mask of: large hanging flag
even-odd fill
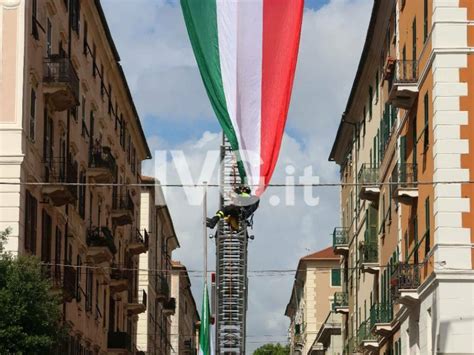
[[[242,159],[241,174],[249,184],[260,185],[257,194],[261,194],[270,180],[277,161],[289,106],[299,45],[304,0],[180,0],[188,32],[204,84],[216,115],[238,159]]]
[[[210,316],[209,299],[207,286],[207,282],[205,282],[204,287],[202,304],[201,313],[201,319],[199,337],[199,355],[211,355],[210,336]]]

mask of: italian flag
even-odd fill
[[[270,180],[277,161],[289,106],[298,52],[303,10],[304,0],[180,0],[187,29],[204,84],[213,108],[227,138],[241,163],[241,175],[249,184],[258,186],[257,195],[261,194]]]
[[[201,319],[199,335],[199,355],[211,355],[210,332],[210,315],[209,298],[207,286],[207,282],[205,282],[204,286],[201,313]]]

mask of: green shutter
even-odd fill
[[[340,269],[332,269],[331,272],[331,284],[333,287],[336,286],[341,286],[341,274]]]

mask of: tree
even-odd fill
[[[11,230],[0,232],[0,354],[50,354],[52,349],[60,340],[64,330],[60,325],[61,316],[60,307],[61,302],[60,297],[52,293],[52,284],[43,271],[41,263],[36,257],[28,256],[15,257],[4,251],[4,244]]]
[[[290,349],[289,345],[282,345],[279,343],[275,344],[266,344],[262,346],[255,350],[253,354],[256,355],[289,355],[290,353]]]

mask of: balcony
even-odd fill
[[[360,252],[360,258],[359,260],[361,264],[361,271],[370,273],[374,274],[378,272],[379,268],[378,261],[378,243],[366,235],[370,233],[368,230],[365,231],[366,237],[365,241],[361,241],[359,246]]]
[[[375,351],[378,349],[379,345],[377,340],[377,336],[372,333],[371,330],[370,323],[370,319],[368,319],[360,324],[359,328],[357,331],[357,342],[359,346],[368,351]]]
[[[50,159],[44,163],[44,181],[48,183],[48,185],[42,185],[42,194],[53,206],[62,206],[77,200],[77,186],[64,184],[72,184],[77,182],[77,173],[78,175],[77,167],[63,158],[56,159]]]
[[[126,332],[122,332],[118,331],[114,332],[110,331],[109,330],[107,340],[107,346],[108,350],[107,353],[118,354],[129,354],[132,350],[132,340],[131,335]]]
[[[403,203],[411,203],[418,198],[417,171],[417,165],[410,163],[399,163],[395,169],[392,176],[393,181],[397,182],[397,184],[393,186],[392,195],[396,201]]]
[[[106,227],[94,227],[88,229],[87,234],[87,240],[86,240],[88,248],[87,253],[87,262],[95,264],[101,264],[105,262],[111,262],[112,259],[117,250],[115,245],[113,236],[110,230]]]
[[[146,311],[147,303],[147,295],[145,291],[146,290],[142,290],[141,295],[141,297],[136,297],[133,301],[128,303],[126,307],[128,315],[136,315],[142,313]]]
[[[376,303],[371,307],[370,314],[370,324],[372,332],[378,335],[387,336],[391,334],[394,330],[394,324],[392,324],[393,316],[393,307],[391,303]]]
[[[113,183],[117,170],[116,161],[111,152],[110,147],[100,146],[101,145],[91,148],[89,159],[89,167],[87,171],[87,175],[93,182],[98,183]]]
[[[79,79],[69,58],[60,57],[58,54],[44,59],[43,68],[43,74],[44,92],[51,107],[56,111],[64,111],[73,107],[79,105]]]
[[[144,230],[144,234],[143,236],[137,228],[133,234],[132,232],[132,237],[130,242],[128,246],[128,252],[133,255],[138,255],[138,254],[146,252],[148,249],[149,240],[149,236],[146,230]]]
[[[348,355],[352,354],[357,352],[358,345],[357,343],[357,339],[356,337],[352,337],[348,339],[344,346],[343,353],[343,354]]]
[[[418,301],[419,296],[417,290],[421,283],[420,274],[420,265],[413,265],[405,263],[401,263],[397,265],[391,279],[391,287],[392,299],[396,302],[408,306],[415,305]]]
[[[333,232],[333,250],[335,254],[340,255],[347,255],[349,247],[348,242],[349,244],[348,228],[336,227]]]
[[[369,164],[362,164],[358,174],[358,183],[361,184],[359,191],[359,198],[362,200],[368,200],[377,204],[380,192],[380,186],[378,182],[379,178],[379,168],[372,166]]]
[[[315,352],[322,351],[329,348],[333,336],[341,335],[342,320],[342,316],[331,311],[330,311],[327,316],[325,320],[321,326],[313,343],[311,350],[312,350],[311,355]]]
[[[333,309],[335,313],[348,314],[349,310],[348,301],[348,293],[346,292],[335,292],[334,295],[333,305]]]
[[[109,287],[112,294],[120,292],[126,291],[128,287],[128,281],[129,271],[120,269],[113,266],[110,273],[110,282]]]
[[[156,299],[161,302],[162,302],[169,298],[170,294],[169,286],[168,281],[166,277],[162,275],[158,275],[158,280],[155,291],[156,295]]]
[[[65,265],[67,266],[64,266],[63,283],[63,297],[64,301],[69,302],[70,302],[75,298],[76,292],[76,281],[77,275],[76,270],[74,267]]]
[[[416,100],[418,95],[418,62],[411,60],[396,60],[393,66],[393,72],[389,75],[386,76],[389,83],[389,101],[393,106],[404,109],[410,109]]]
[[[162,311],[164,316],[168,316],[173,315],[175,314],[176,306],[176,299],[172,297],[165,301],[163,305],[163,311]]]
[[[133,223],[134,213],[134,204],[129,192],[121,194],[114,194],[111,215],[114,225],[121,226]]]

